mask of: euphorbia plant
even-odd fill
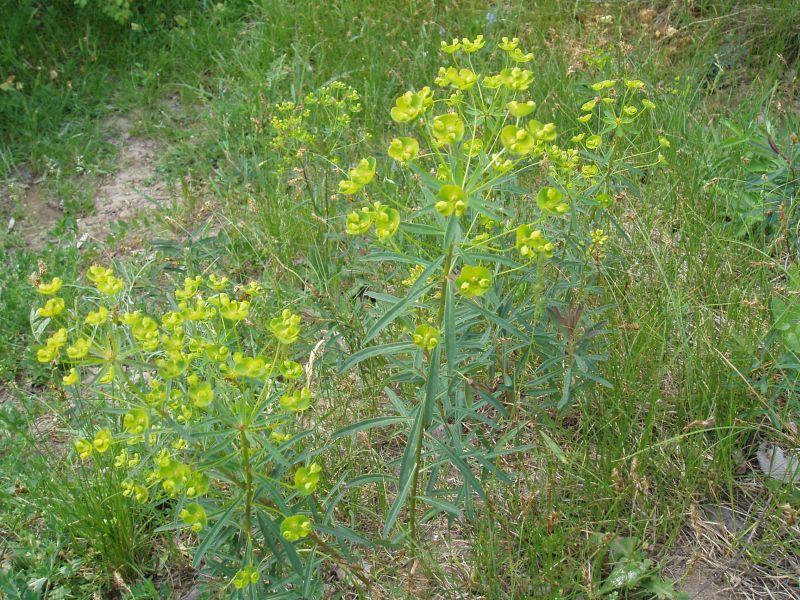
[[[371,294],[379,302],[363,347],[345,360],[344,369],[381,355],[398,385],[387,389],[402,422],[408,424],[408,436],[397,479],[397,494],[386,518],[384,535],[390,532],[407,502],[413,533],[418,501],[429,505],[428,517],[442,511],[455,515],[473,511],[473,493],[484,496],[484,475],[506,480],[494,459],[509,451],[503,418],[510,413],[549,406],[565,408],[578,390],[593,382],[607,383],[596,371],[601,357],[591,346],[603,329],[597,318],[597,293],[608,234],[603,228],[627,161],[637,120],[652,108],[638,80],[603,81],[591,86],[592,97],[576,115],[576,125],[586,130],[563,143],[556,126],[529,92],[535,77],[529,66],[534,56],[520,49],[518,39],[503,38],[497,46],[502,63],[496,71],[479,68],[484,38],[443,41],[441,49],[455,64],[441,67],[433,85],[399,95],[390,115],[403,131],[389,143],[381,174],[372,158],[362,160],[354,171],[370,171],[357,187],[354,176],[340,184],[344,193],[378,196],[348,215],[344,230],[371,247],[365,262],[380,265],[389,282],[387,292]],[[345,429],[349,432],[397,422],[397,418],[376,419]],[[462,484],[454,486],[439,476],[459,471]],[[419,485],[423,466],[428,483]]]
[[[313,404],[311,373],[298,363],[294,347],[301,334],[301,318],[288,308],[265,322],[268,339],[254,335],[251,318],[263,293],[258,284],[232,287],[224,276],[187,277],[162,306],[143,306],[131,291],[131,284],[108,268],[93,265],[86,274],[91,286],[76,285],[80,302],[68,308],[58,295],[63,281],[38,282],[38,291],[49,298],[33,313],[35,330],[50,333],[36,353],[40,362],[63,366],[62,389],[80,411],[73,444],[81,462],[112,452],[115,467],[125,474],[120,493],[135,502],[167,504],[172,518],[166,529],[186,528],[195,541],[194,564],[221,578],[231,594],[256,598],[278,590],[286,597],[306,597],[319,591],[318,565],[326,555],[337,561],[338,553],[325,540],[344,530],[331,525],[333,506],[324,507],[316,498],[322,475],[305,416]]]

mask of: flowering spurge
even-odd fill
[[[169,498],[175,525],[185,527],[197,541],[195,566],[206,565],[235,589],[252,588],[256,598],[267,592],[267,575],[285,577],[284,591],[290,595],[296,586],[291,583],[317,570],[319,557],[305,565],[306,552],[295,551],[294,545],[312,546],[326,543],[314,533],[315,522],[324,527],[331,517],[316,495],[325,482],[322,461],[315,454],[305,416],[315,407],[314,387],[299,361],[303,320],[289,307],[272,317],[262,317],[264,292],[257,282],[233,287],[226,277],[198,275],[188,277],[170,294],[143,307],[127,292],[135,284],[108,267],[92,266],[85,275],[91,285],[71,284],[79,299],[70,307],[57,295],[64,284],[59,278],[35,283],[44,300],[34,313],[34,330],[44,332],[36,355],[41,362],[52,366],[54,377],[66,394],[83,405],[92,398],[95,405],[81,413],[107,417],[75,422],[75,461],[97,461],[121,474],[120,494],[136,503],[160,503]],[[376,203],[372,210],[375,227],[393,228],[391,211]],[[264,323],[262,342],[256,344],[252,332],[255,323]],[[326,538],[343,527],[327,528]],[[336,558],[336,550],[326,546],[326,553]]]
[[[297,168],[303,169],[310,178],[314,174],[327,172],[327,167],[338,162],[337,156],[325,156],[325,151],[341,145],[343,138],[358,138],[358,130],[353,123],[353,117],[363,110],[358,92],[353,88],[340,81],[333,81],[309,93],[297,101],[279,101],[269,106],[271,115],[267,121],[253,121],[255,135],[251,138],[257,143],[266,143],[261,149],[275,176],[281,177]],[[317,157],[327,166],[323,169],[312,163],[310,149],[314,149],[313,157]]]
[[[346,233],[353,235],[358,235],[363,234],[369,231],[374,224],[375,227],[375,233],[378,240],[383,241],[387,240],[393,236],[397,230],[400,224],[400,214],[398,210],[391,207],[385,206],[380,202],[375,202],[372,207],[364,207],[357,211],[353,211],[348,215],[347,220]]]
[[[473,496],[484,493],[475,468],[503,480],[490,452],[483,454],[479,428],[502,429],[504,414],[526,410],[533,400],[566,408],[573,394],[594,382],[604,382],[597,369],[601,355],[592,349],[603,339],[595,322],[610,227],[605,227],[620,189],[632,183],[625,175],[633,159],[658,161],[657,150],[637,147],[638,136],[647,130],[655,105],[642,82],[632,79],[585,82],[586,98],[573,110],[571,124],[555,126],[555,107],[535,92],[535,56],[519,38],[502,38],[491,53],[484,48],[492,44],[482,36],[441,41],[440,50],[444,61],[430,83],[399,94],[389,112],[396,125],[384,157],[361,163],[369,167],[371,204],[362,204],[348,214],[341,228],[366,246],[364,259],[354,267],[375,292],[362,345],[344,362],[343,369],[377,356],[396,380],[392,393],[403,397],[394,404],[417,408],[400,416],[408,426],[406,447],[383,533],[387,536],[401,515],[407,515],[414,532],[417,501],[429,504],[428,517],[438,511],[473,514]],[[462,473],[462,487],[438,486],[443,463]],[[353,189],[353,172],[340,185],[345,194]],[[380,273],[395,273],[388,282],[374,277],[376,263]],[[419,486],[420,473],[430,474],[431,480]],[[487,422],[485,409],[497,416]]]
[[[349,171],[350,179],[339,182],[339,191],[344,194],[349,195],[355,194],[372,181],[375,175],[376,162],[374,158],[370,157],[361,160],[356,167]]]

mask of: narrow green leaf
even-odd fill
[[[434,508],[452,515],[458,518],[461,514],[460,508],[453,503],[441,500],[428,496],[424,496],[420,495],[418,499],[428,504]]]
[[[457,354],[455,317],[455,305],[452,288],[452,286],[449,282],[445,287],[444,332],[445,352],[447,360],[447,370],[448,378],[451,382],[453,379],[458,359]]]
[[[377,356],[388,356],[404,352],[410,352],[415,350],[414,344],[409,342],[397,342],[368,347],[360,350],[350,355],[341,367],[340,372],[344,373],[355,365],[364,360]]]
[[[568,460],[566,455],[550,436],[543,431],[540,431],[540,434],[543,440],[549,449],[558,460],[563,464],[567,464]]]
[[[385,262],[402,263],[415,265],[424,262],[417,258],[403,254],[392,252],[373,252],[359,259],[368,262]]]
[[[505,266],[511,268],[516,268],[521,266],[520,263],[506,256],[498,254],[475,252],[469,252],[468,255],[472,265],[477,262],[484,263],[491,263]]]
[[[424,414],[422,407],[417,407],[414,420],[402,458],[398,480],[398,493],[387,515],[383,531],[383,538],[387,538],[411,490],[414,472],[417,466],[416,446],[419,438],[422,434]]]
[[[572,366],[570,363],[564,374],[563,381],[562,396],[557,405],[558,410],[564,409],[570,402],[572,381]]]
[[[486,500],[486,493],[480,481],[476,478],[469,465],[449,447],[437,438],[430,437],[440,448],[454,466],[461,472],[468,487],[474,489],[482,499]]]
[[[488,455],[481,452],[479,453],[474,453],[474,458],[488,471],[498,480],[507,485],[512,483],[511,479],[503,470],[496,466]]]
[[[469,307],[473,309],[490,321],[520,339],[529,339],[527,335],[509,321],[499,316],[498,315],[474,302],[468,302]]]
[[[336,538],[338,540],[344,540],[368,547],[372,547],[375,545],[369,540],[350,529],[339,526],[331,526],[315,525],[314,530]]]
[[[314,582],[313,572],[315,560],[316,547],[313,547],[307,561],[306,570],[304,577],[303,598],[311,598],[311,587]]]
[[[364,343],[368,342],[374,338],[397,318],[406,312],[409,307],[421,296],[432,288],[436,283],[427,283],[428,278],[440,267],[445,257],[441,256],[429,265],[411,287],[408,292],[407,296],[399,301],[386,312],[372,327],[364,338]]]
[[[423,430],[427,428],[431,421],[434,408],[440,387],[439,382],[439,373],[441,350],[441,346],[436,346],[431,353],[426,385],[426,393],[423,408],[424,417],[422,427]]]
[[[411,491],[413,477],[407,476],[403,484],[398,490],[398,493],[387,515],[386,521],[383,530],[382,535],[383,539],[387,538],[395,523]],[[412,451],[412,461],[414,456]]]
[[[394,390],[389,387],[384,387],[383,390],[395,410],[399,415],[404,417],[408,417],[410,412],[410,408],[404,403]]]
[[[447,223],[445,233],[444,246],[447,247],[454,243],[459,236],[461,229],[459,223],[459,219],[454,215],[447,218]]]
[[[379,427],[383,427],[398,423],[407,422],[411,419],[409,417],[395,416],[387,416],[385,417],[378,417],[359,422],[345,427],[335,432],[332,436],[333,440],[360,432]]]
[[[203,558],[209,549],[216,543],[217,539],[221,534],[226,524],[228,518],[233,509],[241,502],[242,496],[241,494],[231,502],[229,506],[205,536],[199,545],[195,553],[193,564],[195,568],[199,566]]]
[[[498,398],[497,398],[490,392],[480,388],[477,388],[478,393],[482,399],[496,409],[502,416],[506,417],[508,413],[506,409],[503,405]]]
[[[405,480],[408,479],[413,471],[413,466],[416,462],[415,451],[418,436],[420,435],[423,428],[423,421],[424,411],[418,406],[415,411],[414,421],[410,432],[407,444],[401,459],[400,470],[398,478],[398,484],[401,488],[405,484]]]
[[[423,224],[407,223],[401,223],[400,228],[401,230],[418,235],[438,236],[442,236],[443,234],[442,230],[433,226]]]

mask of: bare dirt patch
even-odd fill
[[[128,116],[111,117],[106,123],[107,139],[119,149],[118,170],[111,174],[86,180],[86,186],[94,189],[93,200],[94,212],[78,218],[78,233],[81,240],[92,239],[103,242],[111,231],[112,224],[118,221],[131,221],[142,215],[150,215],[153,211],[170,203],[172,196],[169,186],[159,177],[156,169],[157,143],[152,139],[132,135],[133,121]],[[9,213],[8,229],[18,231],[31,249],[39,250],[48,243],[47,233],[53,229],[63,215],[63,203],[47,188],[43,179],[35,179],[30,173],[24,172],[13,180],[0,184],[0,197],[3,206]]]
[[[691,600],[728,600],[736,597],[719,577],[719,572],[704,564],[696,563],[685,567],[686,571],[679,583],[676,585],[676,589],[686,593]]]
[[[108,121],[110,140],[120,147],[119,171],[100,180],[94,200],[95,213],[78,220],[79,233],[101,241],[109,232],[111,223],[122,220],[130,220],[145,212],[166,205],[170,199],[170,192],[167,185],[158,178],[155,167],[156,161],[157,145],[153,140],[132,136],[130,132],[132,127],[131,121],[127,117],[117,116]]]
[[[687,593],[691,600],[732,599],[759,600],[766,597],[775,600],[795,600],[800,597],[798,582],[800,566],[790,544],[763,556],[758,547],[758,537],[766,526],[766,514],[754,504],[745,508],[732,508],[710,504],[692,511],[691,527],[686,528],[676,546],[677,551],[664,568],[663,575],[676,581],[676,589]],[[786,525],[784,534],[786,540],[797,539],[796,527]]]
[[[48,199],[42,188],[41,180],[35,180],[31,173],[23,169],[16,178],[0,183],[0,215],[8,221],[4,224],[7,230],[19,232],[29,246],[35,250],[41,249],[45,245],[47,232],[54,227],[63,214],[61,203],[56,199]]]

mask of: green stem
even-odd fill
[[[416,540],[417,531],[416,524],[416,501],[419,475],[422,443],[428,423],[422,423],[416,440],[414,470],[412,476],[412,489],[409,504],[411,536],[413,540]],[[447,248],[443,269],[443,273],[441,293],[439,308],[437,318],[437,327],[441,331],[444,318],[446,292],[446,288],[449,284],[449,275],[452,264],[452,260],[454,245],[452,241]],[[448,356],[448,361],[452,358]],[[454,216],[449,218],[458,218]]]
[[[415,454],[414,471],[412,475],[412,489],[409,503],[411,536],[413,540],[417,540],[416,515],[416,501],[421,452],[424,428],[424,424],[420,427],[416,442]]]
[[[251,532],[251,520],[253,501],[253,484],[252,467],[250,457],[250,445],[246,434],[247,430],[246,425],[242,424],[240,431],[241,453],[243,467],[245,474],[244,488],[245,496],[245,505],[243,521],[244,534],[246,538],[247,548],[250,548]]]

